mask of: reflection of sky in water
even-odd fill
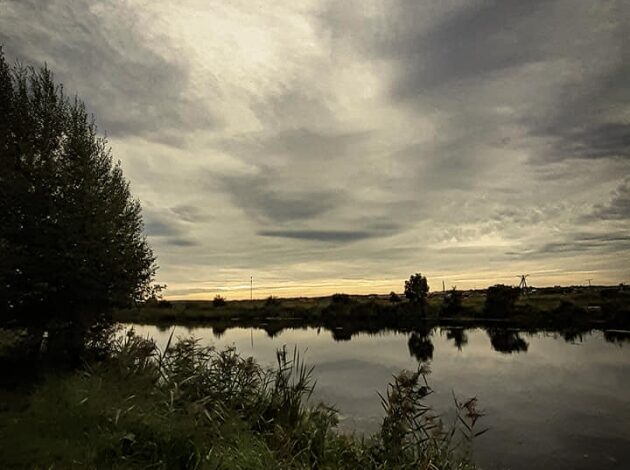
[[[528,344],[527,352],[504,354],[493,350],[488,336],[484,330],[467,330],[468,342],[460,352],[442,331],[436,330],[431,337],[434,347],[429,382],[436,392],[430,399],[437,410],[446,411],[452,408],[452,390],[460,399],[477,396],[487,414],[481,425],[491,427],[491,431],[477,440],[475,446],[476,457],[484,468],[630,468],[630,344],[623,346],[605,342],[601,332],[583,336],[583,342],[569,343],[551,334],[520,335]],[[383,393],[391,375],[402,369],[415,369],[417,362],[409,353],[408,334],[392,333],[372,336],[357,334],[349,341],[334,342],[330,331],[311,328],[284,330],[272,339],[261,329],[230,328],[219,338],[214,337],[211,328],[188,329],[177,326],[175,336],[194,336],[218,347],[235,345],[242,354],[255,356],[262,364],[274,365],[276,349],[285,345],[291,349],[295,346],[303,353],[307,363],[315,366],[317,385],[315,398],[337,405],[343,419],[342,426],[346,429],[371,432],[378,427],[382,413],[377,391]],[[171,330],[161,332],[152,326],[136,326],[138,334],[153,336],[162,347],[166,343]]]

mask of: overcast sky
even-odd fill
[[[0,0],[0,40],[7,56],[35,66],[46,62],[69,93],[77,93],[94,113],[100,130],[108,135],[116,159],[120,159],[135,195],[142,200],[147,235],[159,259],[159,281],[169,284],[167,297],[209,298],[220,292],[229,299],[249,296],[249,275],[254,275],[255,296],[385,292],[402,289],[403,280],[417,270],[427,275],[432,289],[455,285],[461,288],[484,287],[495,282],[518,283],[517,274],[530,272],[533,285],[630,282],[630,2],[619,0],[374,1],[226,0]]]

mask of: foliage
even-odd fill
[[[516,287],[499,284],[487,288],[487,291],[484,312],[487,316],[497,318],[509,316],[513,312],[515,304],[520,294],[520,289]]]
[[[352,301],[349,295],[344,293],[336,293],[331,296],[331,302],[334,304],[348,304]]]
[[[273,296],[269,296],[266,300],[265,298],[265,307],[271,308],[280,306],[281,303],[279,299],[278,298]]]
[[[444,297],[442,306],[440,312],[441,315],[446,316],[452,316],[456,315],[462,311],[462,292],[453,287]]]
[[[40,334],[53,323],[61,330],[72,329],[72,339],[82,340],[82,336],[103,313],[114,307],[125,306],[145,298],[156,269],[154,256],[144,237],[140,203],[132,197],[119,162],[114,164],[106,139],[98,136],[96,127],[81,101],[68,99],[47,68],[37,70],[20,66],[9,67],[0,49],[0,324],[25,327]]]
[[[221,295],[216,295],[213,300],[213,302],[212,302],[214,307],[224,307],[227,303],[224,297],[220,296]]]
[[[389,295],[389,301],[392,303],[396,303],[401,302],[401,298],[400,297],[396,292],[392,291],[391,291]]]
[[[397,376],[382,399],[385,415],[381,431],[370,437],[361,439],[336,432],[337,412],[324,404],[311,405],[309,400],[314,386],[311,368],[306,367],[296,351],[278,350],[276,368],[265,369],[249,358],[243,358],[232,348],[220,351],[200,345],[195,339],[184,339],[172,345],[172,335],[165,351],[158,350],[153,342],[129,333],[111,342],[107,360],[89,364],[81,371],[50,377],[37,388],[26,407],[0,412],[0,461],[4,467],[65,468],[80,466],[91,468],[193,468],[197,469],[340,468],[391,469],[407,468],[434,469],[473,469],[469,449],[457,445],[474,429],[474,422],[458,403],[456,411],[463,423],[446,429],[423,401],[430,392],[423,369],[415,373],[404,372]]]
[[[405,296],[410,302],[422,305],[423,307],[426,303],[426,298],[429,291],[429,288],[426,277],[422,276],[419,272],[410,276],[409,280],[405,281],[404,292]]]

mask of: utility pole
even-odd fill
[[[586,279],[589,285],[589,289],[591,286],[591,281],[594,279]]]
[[[253,302],[253,276],[250,276],[250,303]]]
[[[442,281],[443,293],[445,293],[445,284],[443,279]]]

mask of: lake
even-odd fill
[[[557,333],[529,333],[500,329],[456,329],[436,328],[418,334],[387,331],[376,334],[354,333],[349,340],[338,332],[315,328],[284,329],[271,336],[260,328],[232,328],[215,332],[209,327],[195,328],[175,327],[175,337],[196,336],[203,343],[221,348],[233,345],[244,355],[254,357],[262,364],[275,365],[275,351],[285,345],[292,350],[295,346],[303,355],[307,364],[315,366],[314,374],[317,382],[314,398],[335,405],[340,413],[340,427],[345,430],[370,433],[377,429],[383,416],[377,392],[384,393],[391,377],[402,369],[415,370],[421,360],[430,365],[429,383],[435,392],[428,400],[435,410],[446,415],[453,410],[453,392],[460,400],[476,396],[485,414],[480,425],[491,429],[476,440],[474,446],[474,459],[485,469],[530,469],[535,468],[580,469],[630,468],[630,344],[628,334],[596,331],[566,338]],[[137,334],[152,337],[163,348],[172,330],[161,330],[154,326],[135,325]]]

